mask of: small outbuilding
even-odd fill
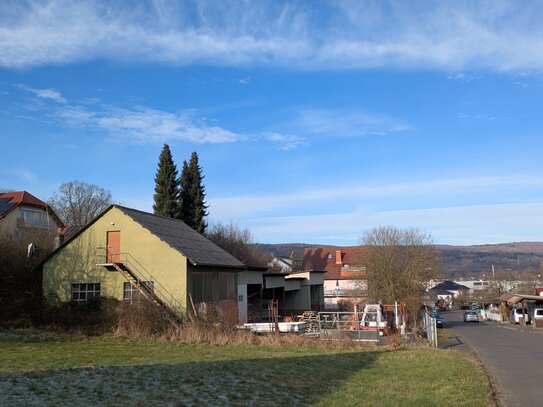
[[[65,244],[53,252],[42,264],[43,276],[43,292],[46,298],[52,296],[63,302],[86,302],[98,297],[108,297],[130,301],[141,295],[159,303],[178,316],[203,304],[212,304],[220,306],[237,307],[239,273],[246,268],[244,264],[181,221],[144,212],[117,205],[112,205],[81,230]],[[240,315],[244,320],[247,316]]]

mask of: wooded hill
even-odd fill
[[[490,278],[493,264],[497,270],[503,270],[521,273],[526,272],[532,273],[543,272],[543,242],[516,242],[514,243],[493,244],[469,246],[435,245],[441,259],[443,276],[449,278],[467,277],[486,274],[487,278]],[[285,243],[283,244],[261,244],[257,245],[265,252],[280,257],[290,257],[293,251],[298,256],[302,256],[305,248],[322,246],[317,244],[295,243]]]

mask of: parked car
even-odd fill
[[[532,317],[532,321],[536,321],[543,320],[543,308],[535,308],[533,311]]]
[[[526,320],[525,323],[528,324],[532,321],[530,315],[526,309],[525,309],[523,314],[523,308],[516,308],[518,309],[513,309],[511,312],[510,318],[510,322],[514,324],[519,324],[521,319],[525,316]]]
[[[465,310],[463,319],[465,323],[470,322],[479,322],[479,320],[477,312],[473,311],[466,311]]]
[[[436,327],[438,328],[442,328],[443,326],[443,319],[438,312],[435,311],[431,313],[431,317],[435,318],[436,320]]]

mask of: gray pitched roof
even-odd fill
[[[452,295],[454,294],[450,291],[441,288],[437,288],[435,287],[429,290],[429,292],[431,292],[436,295]]]
[[[128,216],[165,242],[188,258],[194,265],[201,266],[219,266],[226,267],[243,268],[244,264],[180,220],[159,216],[145,212],[116,205],[113,206],[116,207]]]
[[[469,290],[470,288],[466,286],[462,285],[450,280],[446,280],[441,283],[437,284],[434,288],[438,289],[451,290]]]

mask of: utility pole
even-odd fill
[[[494,283],[495,281],[495,271],[494,264],[492,264],[492,272]]]

